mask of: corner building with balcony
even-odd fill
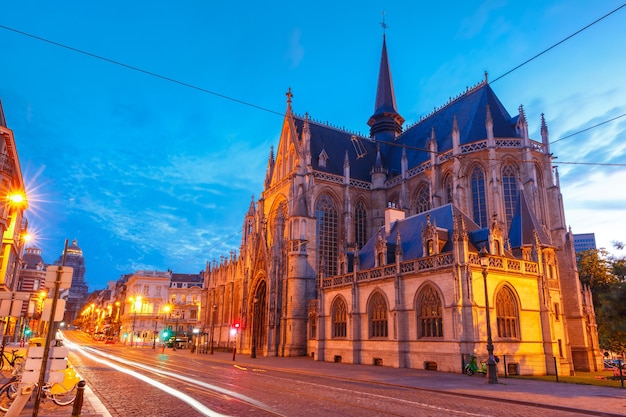
[[[601,365],[594,311],[589,290],[581,286],[576,269],[572,234],[566,226],[557,170],[553,167],[546,122],[542,114],[539,139],[531,139],[523,106],[512,117],[485,79],[406,128],[397,109],[385,38],[383,42],[374,112],[369,119],[370,137],[364,137],[293,113],[291,90],[287,94],[287,106],[276,154],[271,149],[261,198],[251,203],[244,220],[240,251],[206,266],[205,276],[206,301],[204,329],[219,346],[236,343],[238,352],[270,356],[311,356],[318,360],[461,372],[470,355],[486,358],[488,325],[492,329],[494,352],[502,360],[498,371],[521,374],[560,374],[597,369]],[[227,328],[241,322],[240,333],[233,341]],[[490,313],[490,323],[486,323],[486,304]]]

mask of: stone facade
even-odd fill
[[[507,371],[526,374],[562,373],[597,369],[600,363],[593,306],[587,289],[581,288],[576,271],[571,232],[566,231],[558,174],[553,167],[546,122],[542,115],[540,140],[531,140],[523,107],[513,118],[498,99],[486,78],[412,125],[403,129],[404,120],[397,111],[386,47],[384,40],[374,113],[369,119],[370,137],[366,138],[292,113],[292,92],[287,92],[287,108],[276,153],[271,149],[262,197],[252,201],[244,220],[240,251],[207,265],[204,285],[206,292],[204,329],[221,348],[236,344],[239,352],[275,356],[313,356],[319,360],[431,369],[459,372],[471,354],[486,354],[486,303],[488,299],[495,354],[507,361]],[[479,252],[484,249],[489,265],[482,269]],[[237,323],[240,327],[236,336],[231,330]]]

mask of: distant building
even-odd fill
[[[595,234],[593,233],[587,233],[583,234],[573,234],[574,240],[574,249],[576,253],[594,249],[597,249],[596,245]]]
[[[202,274],[181,274],[168,271],[139,270],[131,274],[122,275],[118,281],[109,284],[108,290],[94,292],[81,312],[82,322],[82,329],[95,335],[103,334],[125,344],[154,345],[162,342],[161,337],[164,328],[169,329],[169,336],[177,338],[180,346],[187,346],[194,336],[194,330],[198,332],[201,327],[201,299],[204,279]]]
[[[19,266],[26,236],[28,227],[27,220],[23,215],[28,206],[28,202],[14,135],[12,130],[8,128],[1,101],[0,104],[0,235],[2,239],[0,250],[0,293],[5,293],[0,295],[3,311],[8,311],[15,309],[14,296],[17,288]],[[19,329],[19,325],[16,315],[9,313],[9,317],[1,317],[0,334],[15,335]]]
[[[65,266],[73,267],[72,283],[66,298],[66,304],[64,317],[63,321],[69,325],[78,315],[86,300],[89,294],[88,287],[85,281],[85,275],[86,269],[82,249],[77,245],[77,241],[75,238],[67,249],[65,259]],[[55,263],[54,261],[54,265],[61,265],[63,256],[63,253]]]
[[[503,358],[508,373],[566,375],[576,371],[594,371],[602,368],[593,304],[588,288],[583,288],[577,277],[572,235],[568,232],[563,216],[562,197],[545,118],[541,116],[538,138],[532,138],[523,106],[511,116],[486,79],[449,100],[426,116],[411,115],[417,122],[406,127],[397,107],[384,37],[373,114],[364,120],[370,127],[369,138],[293,112],[291,90],[287,94],[286,110],[276,151],[270,149],[263,189],[257,202],[252,201],[244,218],[240,251],[207,265],[205,275],[206,297],[204,311],[215,310],[203,329],[223,348],[237,342],[237,352],[266,356],[310,356],[317,360],[460,372],[472,353],[486,357],[488,328],[492,328],[495,354]],[[238,337],[229,336],[232,324],[241,324]],[[341,97],[347,107],[355,97]],[[487,304],[491,313],[489,324],[485,321]],[[327,92],[328,97],[341,96],[341,92]],[[360,71],[358,65],[346,71]]]
[[[46,277],[46,264],[42,256],[42,250],[37,247],[27,247],[22,259],[22,267],[19,273],[19,280],[17,288],[19,292],[30,294],[29,301],[23,304],[22,309],[22,322],[20,327],[23,332],[27,327],[35,334],[41,328],[41,314],[43,306],[43,301],[47,296],[47,290],[40,294],[40,291],[44,290]]]

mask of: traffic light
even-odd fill
[[[162,332],[162,338],[164,341],[168,339],[169,337],[169,331],[166,329],[165,328]]]
[[[25,328],[24,333],[26,337],[30,336],[30,335],[32,332],[33,331],[29,328]]]
[[[236,322],[233,322],[230,332],[233,336],[237,335],[240,328],[240,324],[239,321],[234,321]]]

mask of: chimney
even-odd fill
[[[385,211],[385,231],[386,235],[389,235],[393,223],[399,220],[403,220],[405,218],[405,214],[403,210],[396,208],[395,203],[390,202],[387,207]]]

